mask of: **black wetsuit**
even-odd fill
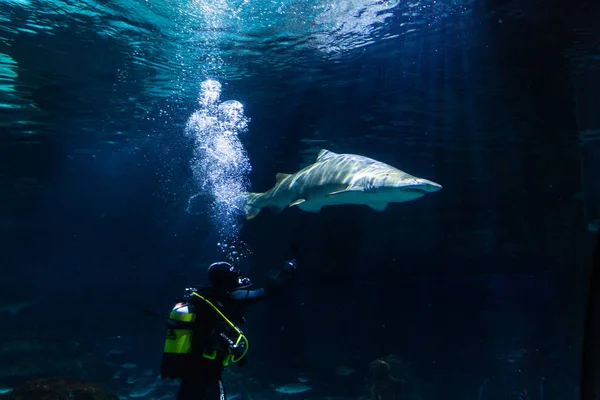
[[[194,296],[189,296],[185,299],[192,303],[196,310],[196,319],[192,343],[192,354],[183,359],[177,360],[177,367],[173,368],[163,359],[162,378],[180,378],[181,384],[177,400],[225,400],[225,390],[221,378],[221,374],[224,368],[222,362],[225,352],[219,351],[217,358],[213,360],[204,357],[202,353],[207,350],[212,350],[219,347],[219,343],[215,343],[215,333],[225,328],[223,319],[202,300]],[[285,270],[280,273],[278,278],[270,283],[267,287],[255,290],[241,289],[227,292],[211,288],[198,289],[198,292],[210,301],[234,324],[238,327],[244,323],[243,312],[246,307],[259,302],[280,291],[282,287],[287,281],[291,273]],[[237,364],[241,366],[245,361],[245,357]]]

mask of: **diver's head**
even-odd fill
[[[251,279],[241,276],[239,269],[227,262],[221,261],[220,262],[216,262],[210,265],[208,269],[208,278],[212,286],[219,289],[233,289],[251,285]]]

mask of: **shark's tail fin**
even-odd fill
[[[254,218],[261,211],[262,207],[257,205],[259,199],[262,197],[263,193],[257,193],[248,192],[246,195],[246,203],[244,207],[244,212],[245,210],[247,220]]]

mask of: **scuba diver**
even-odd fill
[[[250,279],[241,275],[239,269],[226,262],[215,262],[208,267],[208,279],[211,286],[194,288],[186,288],[184,295],[173,308],[167,321],[167,332],[161,368],[161,379],[179,379],[181,383],[177,400],[225,400],[225,392],[221,377],[222,371],[232,362],[242,366],[246,360],[245,356],[248,349],[248,340],[239,327],[245,322],[243,315],[244,309],[249,305],[255,304],[279,292],[289,280],[296,268],[296,260],[292,259],[286,262],[278,277],[270,282],[265,288],[250,290],[251,283]]]

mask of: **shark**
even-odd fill
[[[379,212],[385,211],[390,203],[397,203],[411,201],[442,189],[440,184],[421,178],[413,176],[392,166],[364,156],[352,154],[343,154],[321,149],[314,163],[293,174],[280,173],[276,174],[276,183],[272,188],[263,193],[246,192],[244,209],[247,219],[254,219],[264,207],[280,211],[288,207],[296,207],[307,212],[317,213],[325,206],[352,204],[366,205]]]

